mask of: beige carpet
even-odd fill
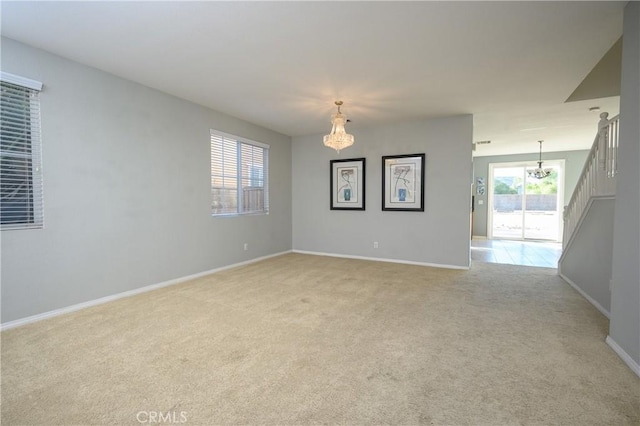
[[[152,420],[188,424],[367,424],[500,425],[529,424],[588,425],[639,425],[640,381],[604,343],[609,322],[593,307],[555,275],[555,270],[503,265],[475,264],[470,272],[295,254],[290,254],[8,331],[2,333],[2,424],[150,424]]]

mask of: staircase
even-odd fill
[[[564,222],[563,249],[571,244],[574,233],[584,215],[589,203],[593,197],[614,197],[616,185],[617,157],[619,126],[619,116],[608,119],[608,113],[603,112],[598,127],[598,131],[569,204],[564,208]]]
[[[604,112],[598,125],[598,131],[569,204],[564,209],[563,252],[558,263],[559,275],[599,309],[605,315],[609,317],[611,265],[612,257],[614,208],[616,188],[617,159],[619,128],[619,115],[608,120],[608,113]]]

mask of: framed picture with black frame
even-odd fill
[[[365,182],[366,158],[356,158],[354,159],[330,160],[330,210],[365,210]]]
[[[384,156],[382,158],[382,211],[424,211],[424,192],[425,170],[425,153],[420,154],[415,154]]]

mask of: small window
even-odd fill
[[[42,84],[40,83],[2,72],[0,83],[0,230],[39,228],[43,228],[43,203],[41,161],[40,119],[40,104],[39,95]]]
[[[258,142],[251,141],[212,130],[211,135],[211,177],[212,215],[230,215],[268,213],[269,209],[268,196],[268,156],[269,146]]]

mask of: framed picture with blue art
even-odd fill
[[[382,177],[382,210],[387,211],[424,211],[424,191],[425,169],[425,153],[417,154],[386,156],[382,156],[382,166],[383,170]]]
[[[330,160],[330,188],[331,192],[330,201],[330,210],[365,210],[365,166],[366,162],[365,158],[352,159]]]

